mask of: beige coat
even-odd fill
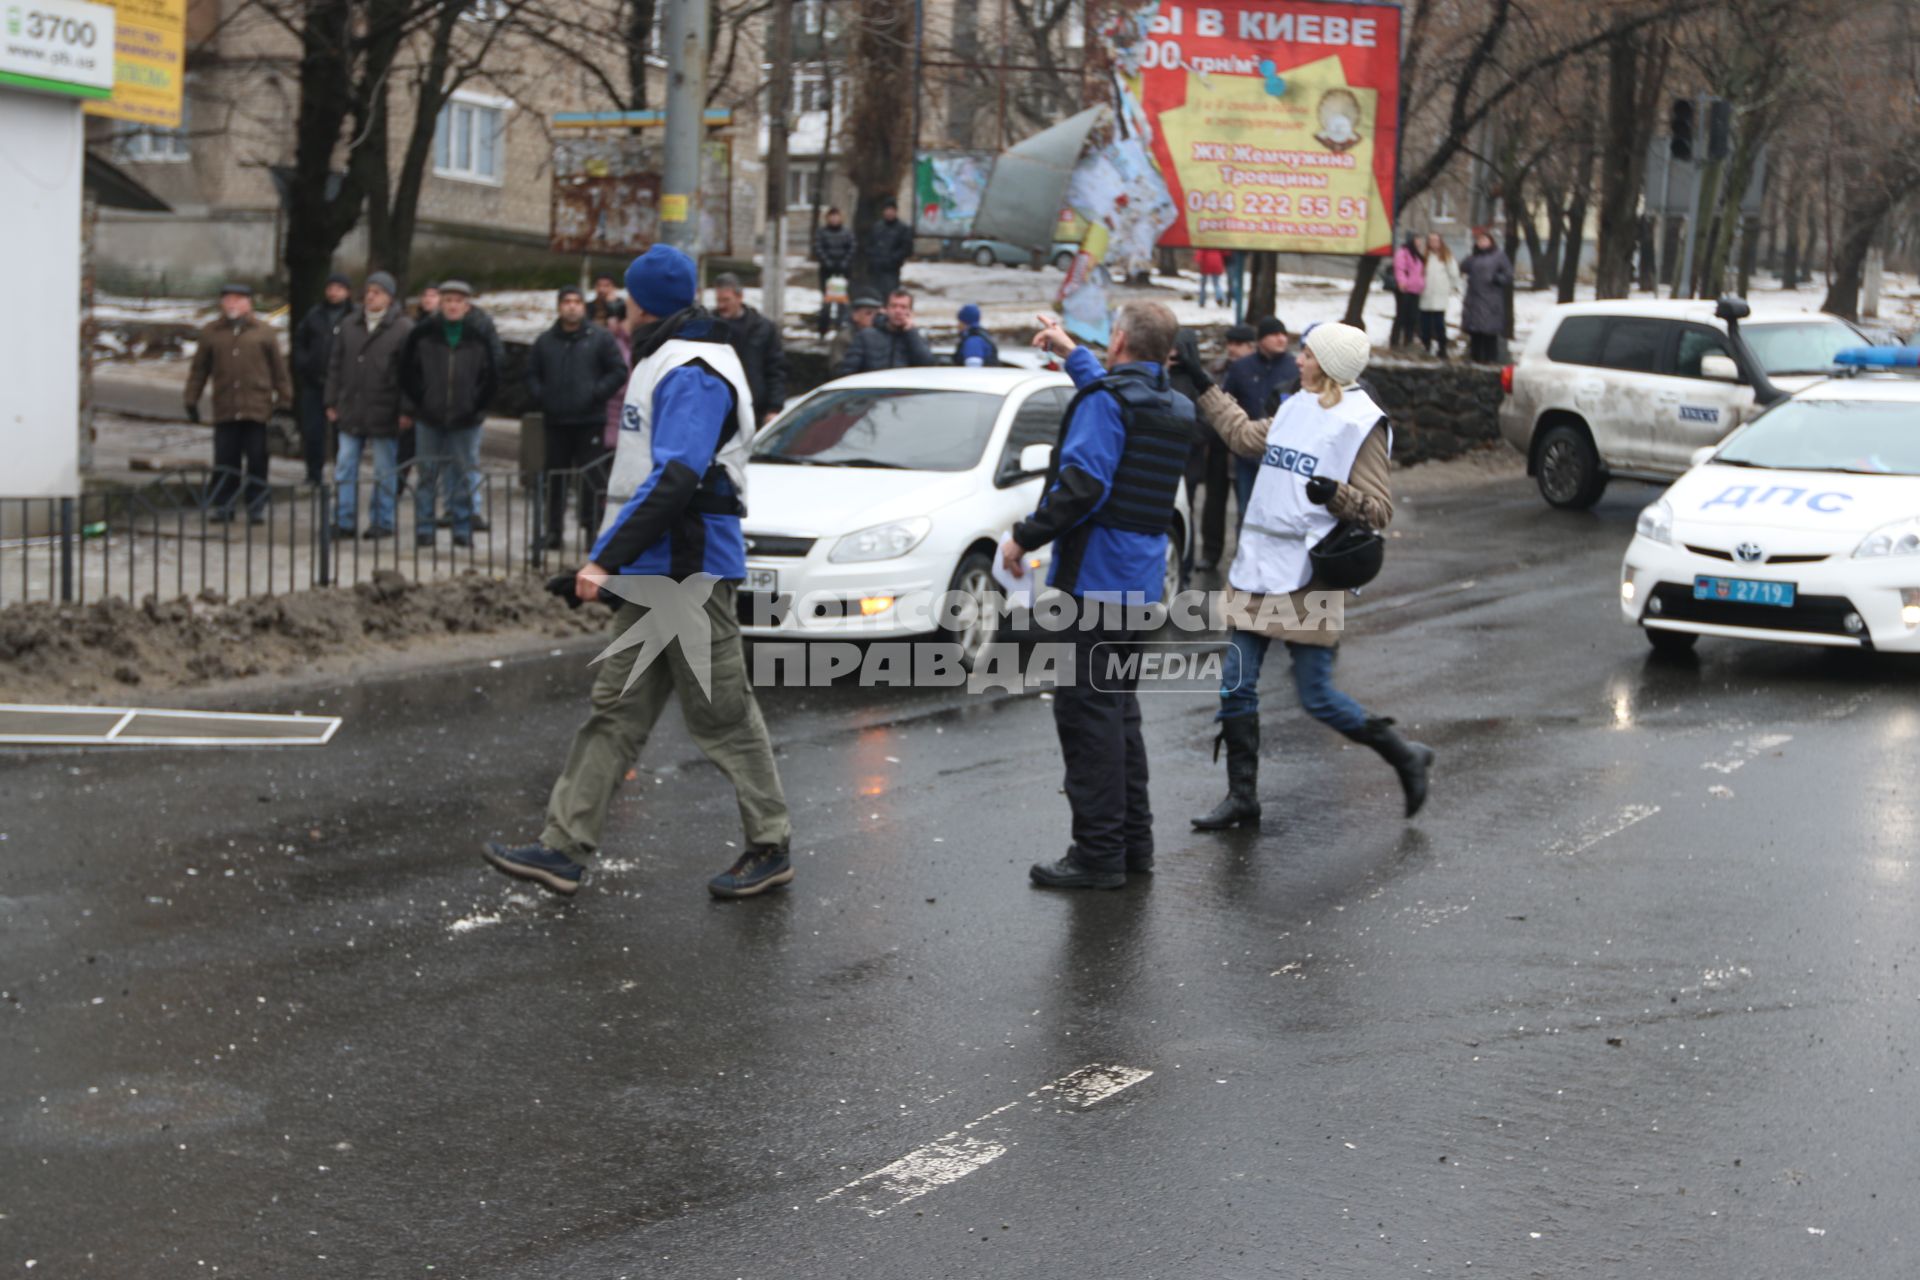
[[[1269,609],[1265,596],[1228,587],[1222,594],[1230,624],[1291,643],[1324,646],[1336,645],[1343,634],[1346,593],[1310,584],[1289,596],[1285,608],[1276,600]],[[1386,428],[1377,425],[1362,443],[1347,481],[1339,486],[1327,509],[1339,520],[1358,522],[1382,531],[1392,519],[1393,507],[1389,484],[1389,451]],[[1218,434],[1233,454],[1256,459],[1264,453],[1271,420],[1252,420],[1233,398],[1216,386],[1208,389],[1197,402],[1200,420]],[[1310,625],[1288,625],[1288,620],[1299,620]],[[1316,621],[1323,615],[1329,621],[1324,626]]]

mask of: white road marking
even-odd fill
[[[1769,734],[1735,741],[1732,746],[1735,753],[1725,760],[1704,762],[1701,767],[1724,774],[1729,774],[1743,767],[1745,763],[1767,752],[1792,741],[1792,735],[1780,734]]]
[[[1005,1155],[1012,1144],[972,1133],[985,1124],[1024,1105],[1051,1096],[1083,1110],[1152,1076],[1151,1070],[1115,1065],[1090,1064],[1000,1107],[874,1171],[817,1198],[820,1204],[842,1197],[871,1216],[879,1216],[973,1173]]]
[[[1660,807],[1653,805],[1632,805],[1625,808],[1598,831],[1556,842],[1547,852],[1551,856],[1574,856],[1584,852],[1660,812]]]

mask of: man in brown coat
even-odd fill
[[[291,407],[293,394],[289,370],[273,328],[254,315],[252,289],[244,284],[227,284],[220,293],[222,316],[202,329],[185,388],[185,412],[190,421],[200,422],[199,400],[210,382],[212,387],[214,435],[213,521],[231,521],[244,461],[249,518],[254,524],[265,521],[268,466],[266,423],[276,408]]]

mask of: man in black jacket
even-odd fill
[[[295,380],[299,425],[302,434],[307,484],[321,484],[326,457],[327,429],[324,394],[332,347],[342,325],[353,312],[350,280],[345,274],[336,272],[327,279],[322,302],[312,307],[296,328],[291,341],[291,363]]]
[[[499,367],[489,324],[483,332],[472,323],[471,287],[462,280],[449,280],[440,285],[441,303],[438,314],[421,322],[411,333],[402,363],[402,431],[414,425],[419,475],[415,498],[416,540],[421,547],[434,545],[436,490],[445,485],[455,547],[471,547],[480,433],[486,409],[498,389]]]
[[[784,406],[786,386],[785,358],[779,326],[770,318],[745,305],[741,281],[729,272],[718,276],[714,282],[714,313],[727,323],[731,345],[740,359],[753,394],[753,403],[761,426],[771,420]]]
[[[820,286],[823,299],[819,320],[819,332],[824,336],[845,322],[844,289],[839,303],[828,301],[830,279],[836,277],[849,279],[856,248],[855,233],[844,225],[842,211],[836,207],[826,210],[824,224],[816,230],[813,242],[813,257],[818,265]]]
[[[545,549],[563,549],[568,480],[589,478],[577,474],[600,455],[599,441],[606,424],[606,402],[623,387],[627,376],[627,364],[611,334],[587,321],[587,302],[577,286],[565,286],[558,293],[558,317],[555,324],[538,336],[529,355],[525,377],[530,398],[543,411],[547,481],[545,534],[538,541]],[[579,512],[582,525],[588,525],[597,504],[589,499],[590,488],[579,488]]]
[[[911,227],[900,221],[896,202],[890,199],[883,204],[881,217],[869,232],[866,243],[866,257],[872,291],[887,297],[900,288],[901,269],[912,256],[914,236]]]
[[[915,326],[913,297],[908,291],[896,289],[888,299],[884,315],[869,326],[855,330],[846,353],[835,373],[839,376],[862,372],[908,367],[925,367],[935,364],[934,358],[923,334]]]

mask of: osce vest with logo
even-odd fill
[[[1307,586],[1313,574],[1308,551],[1338,525],[1338,518],[1306,497],[1306,481],[1320,475],[1344,484],[1367,436],[1384,419],[1381,410],[1364,390],[1346,387],[1341,403],[1330,410],[1322,407],[1314,394],[1302,391],[1284,400],[1269,427],[1266,448],[1242,529],[1239,548],[1229,574],[1230,585],[1241,591],[1262,594],[1292,593]]]
[[[747,460],[756,424],[750,388],[736,352],[727,344],[670,339],[641,362],[631,374],[621,414],[619,438],[609,479],[607,509],[599,533],[603,536],[616,521],[622,508],[654,471],[651,416],[655,390],[670,372],[697,362],[728,383],[735,398],[735,427],[730,435],[724,431],[714,458],[695,495],[694,510],[708,510],[703,501],[712,506],[711,514],[744,514]],[[723,473],[738,496],[737,504],[727,501],[723,510],[709,489],[716,468]]]

